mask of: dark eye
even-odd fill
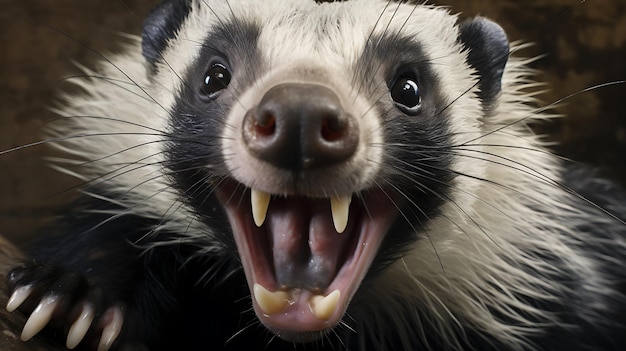
[[[211,99],[215,99],[219,94],[222,90],[226,88],[230,82],[231,78],[231,74],[224,64],[216,63],[211,65],[204,76],[204,80],[201,89],[201,93],[207,97]]]
[[[398,77],[391,86],[390,93],[393,100],[400,109],[407,114],[414,115],[418,113],[421,105],[421,96],[419,87],[417,83],[417,78],[412,74],[405,74]]]

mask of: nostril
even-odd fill
[[[324,141],[331,142],[339,141],[343,138],[346,127],[346,123],[341,123],[338,118],[334,117],[329,117],[323,119],[321,123],[321,136]]]
[[[258,136],[267,137],[271,136],[275,133],[276,129],[276,117],[272,112],[267,112],[261,114],[256,118],[254,126],[255,132]]]

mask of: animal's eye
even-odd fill
[[[209,68],[205,74],[203,83],[201,89],[201,93],[205,96],[211,99],[215,99],[223,89],[227,87],[231,80],[231,74],[225,65],[218,63],[213,63]]]
[[[393,83],[390,88],[391,97],[398,107],[404,112],[411,115],[417,114],[421,105],[421,96],[419,87],[417,83],[417,79],[414,74],[402,74]]]

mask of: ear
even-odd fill
[[[191,0],[165,0],[154,9],[147,17],[144,21],[142,36],[142,54],[152,67],[161,59],[161,55],[163,51],[167,46],[168,40],[172,39],[188,15],[191,9]]]
[[[501,83],[503,72],[509,56],[509,42],[504,31],[499,25],[494,22],[482,17],[477,17],[473,19],[464,21],[460,26],[460,34],[459,39],[468,51],[468,63],[479,73],[479,85],[480,91],[479,95],[486,109],[490,108],[501,91]]]

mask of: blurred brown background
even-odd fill
[[[56,117],[46,109],[52,105],[55,92],[69,87],[63,78],[79,72],[72,62],[93,63],[98,57],[93,51],[104,53],[117,50],[121,32],[139,33],[142,19],[159,0],[0,0],[0,151],[38,141],[45,124]],[[549,103],[593,85],[626,78],[626,1],[620,0],[560,0],[498,1],[494,0],[458,1],[439,1],[466,16],[480,14],[493,18],[504,26],[511,40],[536,41],[536,46],[522,53],[526,55],[547,54],[533,66],[544,71],[538,78],[549,83],[550,92],[541,96],[544,102]],[[626,84],[586,92],[569,100],[556,110],[569,116],[538,128],[562,144],[556,150],[567,157],[605,167],[613,178],[626,183]],[[71,196],[63,191],[75,184],[74,180],[47,167],[42,157],[51,153],[47,147],[35,146],[0,156],[0,232],[10,237],[19,237],[39,226],[54,207]]]

